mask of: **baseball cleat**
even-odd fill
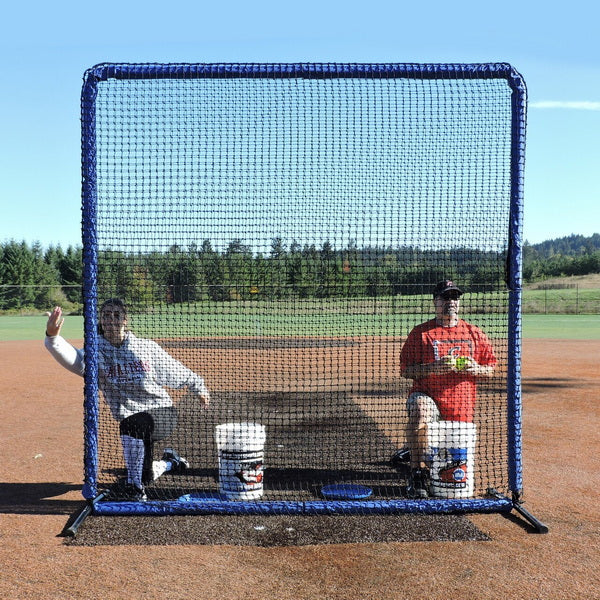
[[[425,469],[413,469],[410,474],[407,482],[406,493],[409,498],[416,499],[424,499],[429,497],[429,485],[430,481],[429,472]]]
[[[186,470],[189,466],[189,462],[184,458],[179,455],[174,449],[170,448],[166,448],[163,453],[162,460],[167,461],[171,463],[171,472],[180,472]]]
[[[147,500],[147,496],[144,487],[135,485],[135,484],[122,482],[110,494],[111,499],[117,501],[142,502]]]
[[[390,460],[392,467],[397,468],[406,466],[410,461],[410,450],[408,447],[404,446],[393,454]]]

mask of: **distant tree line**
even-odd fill
[[[577,256],[591,254],[600,250],[600,234],[596,233],[591,236],[587,237],[581,235],[573,234],[569,236],[549,240],[533,245],[529,244],[526,240],[524,246],[528,251],[532,258],[543,259],[547,259],[556,256]]]
[[[534,245],[525,242],[523,249],[523,274],[525,281],[530,282],[538,281],[554,277],[581,275],[586,275],[592,273],[600,273],[600,234],[594,234],[588,238],[577,234],[561,238],[550,240]]]
[[[168,250],[131,253],[118,250],[102,250],[98,257],[98,276],[100,293],[120,296],[132,303],[147,304],[158,302],[182,303],[206,300],[219,301],[261,299],[394,296],[428,293],[433,283],[445,277],[454,278],[468,289],[496,289],[503,286],[505,258],[504,253],[462,248],[432,251],[411,247],[394,248],[358,247],[354,242],[342,249],[335,249],[328,241],[318,246],[273,238],[269,252],[257,253],[241,240],[232,240],[224,250],[215,250],[209,240],[187,247],[173,245]],[[55,304],[81,305],[82,248],[69,246],[65,251],[59,245],[44,249],[38,244],[10,241],[0,245],[0,310],[46,309]],[[527,282],[564,275],[580,275],[600,272],[600,235],[596,234],[590,238],[575,236],[534,245],[524,244],[524,277]]]
[[[102,250],[98,256],[98,286],[101,293],[123,297],[131,303],[218,301],[293,298],[370,297],[427,293],[435,282],[445,277],[458,278],[464,286],[496,287],[502,280],[504,260],[500,253],[458,249],[439,251],[425,251],[415,248],[360,248],[354,243],[343,249],[335,249],[328,241],[319,246],[294,242],[287,244],[280,238],[274,238],[269,253],[256,253],[241,240],[232,240],[224,250],[215,250],[209,240],[189,247],[174,245],[167,250],[132,253],[116,250]],[[10,310],[31,307],[45,309],[55,303],[81,303],[81,248],[53,246],[44,251],[39,244],[11,241],[0,246],[0,310]]]
[[[66,304],[81,304],[82,249],[69,246],[65,251],[59,246],[52,246],[44,250],[38,242],[30,246],[25,242],[10,241],[0,245],[0,310],[16,310],[33,307],[46,309],[57,303]]]
[[[132,302],[146,303],[163,300],[176,303],[206,300],[219,301],[261,299],[348,297],[370,297],[424,293],[430,291],[432,284],[446,277],[456,277],[465,285],[497,287],[503,276],[503,258],[497,253],[468,250],[424,251],[413,248],[390,249],[374,248],[358,248],[354,243],[343,249],[336,249],[327,241],[320,246],[299,244],[293,241],[288,245],[280,238],[274,238],[268,254],[255,253],[240,240],[233,240],[223,252],[216,251],[208,239],[199,246],[188,247],[172,246],[166,253],[156,252],[132,255],[118,251],[102,252],[99,258],[99,286],[115,295],[126,297]]]

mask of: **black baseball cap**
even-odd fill
[[[449,280],[443,280],[438,283],[435,287],[433,291],[433,297],[435,298],[444,295],[445,293],[453,291],[459,296],[463,294],[463,291],[455,285],[453,281]]]

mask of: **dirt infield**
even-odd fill
[[[0,579],[0,597],[8,599],[115,598],[209,598],[334,599],[471,598],[578,599],[598,597],[600,553],[598,543],[600,516],[596,506],[600,487],[600,444],[597,431],[600,341],[525,340],[523,363],[524,416],[523,427],[525,506],[551,528],[548,535],[534,535],[517,519],[494,515],[471,515],[470,520],[492,541],[372,543],[269,547],[222,545],[133,546],[69,546],[58,536],[70,515],[80,506],[82,438],[81,408],[82,380],[57,367],[40,342],[0,342],[0,444],[0,526],[3,575]]]

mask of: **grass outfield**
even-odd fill
[[[596,340],[600,339],[600,315],[562,315],[523,315],[523,338],[582,340]]]
[[[334,318],[325,319],[316,315],[226,315],[196,316],[196,323],[191,323],[190,330],[201,330],[200,336],[237,335],[247,336],[260,335],[320,335],[331,336],[342,335],[350,331],[355,335],[399,335],[406,333],[411,323],[423,320],[422,315],[412,315],[410,320],[404,315],[338,315]],[[523,338],[564,339],[579,340],[600,338],[600,315],[523,315]],[[0,341],[11,341],[43,339],[47,317],[41,316],[0,316]],[[132,329],[142,336],[167,337],[176,337],[179,333],[159,324],[159,317],[155,317],[151,322],[131,322]],[[67,316],[62,334],[68,339],[83,339],[83,318],[78,316]]]

